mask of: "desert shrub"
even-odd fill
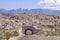
[[[47,36],[51,35],[51,32],[46,32],[45,36]]]
[[[45,36],[56,36],[58,34],[54,32],[51,33],[49,30],[49,33],[48,31],[46,35],[45,33]]]
[[[5,32],[4,35],[6,39],[7,40],[11,37],[12,37],[12,34],[9,32]]]
[[[17,31],[13,31],[12,34],[12,36],[18,36],[19,35]]]
[[[39,35],[45,34],[44,33],[44,31],[42,30],[40,30],[34,34]]]
[[[18,36],[19,35],[17,31],[13,31],[11,32],[5,32],[4,35],[5,39],[7,40],[12,37]]]

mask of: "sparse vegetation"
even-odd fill
[[[49,36],[56,36],[60,37],[60,33],[58,33],[50,31],[45,31],[41,30],[37,32],[36,35],[40,35]],[[45,33],[44,34],[44,32],[45,32]]]
[[[44,31],[42,30],[40,30],[34,34],[39,35],[45,34],[44,33]]]
[[[12,36],[18,36],[19,35],[17,31],[13,31],[12,34]]]
[[[12,37],[12,34],[9,32],[5,32],[4,35],[6,39],[7,40],[9,40],[10,37]]]
[[[24,25],[34,25],[34,26],[38,26],[39,25],[39,28],[42,28],[42,30],[39,31],[36,33],[37,35],[41,35],[44,34],[44,32],[46,32],[46,34],[45,35],[49,36],[48,35],[53,35],[53,36],[56,35],[56,36],[60,36],[60,33],[59,33],[60,31],[56,30],[56,29],[60,29],[60,26],[59,25],[60,25],[60,19],[59,20],[60,16],[57,18],[57,16],[54,16],[54,15],[45,15],[45,14],[30,14],[30,13],[25,14],[25,13],[18,13],[11,15],[8,16],[8,15],[0,14],[0,40],[4,40],[5,38],[4,38],[4,34],[7,39],[7,40],[11,37],[11,33],[14,33],[12,35],[14,37],[14,36],[18,36],[19,35],[17,31],[19,28]],[[54,28],[56,32],[53,31]],[[57,23],[55,27],[55,23]],[[43,30],[43,27],[45,30]],[[52,29],[49,31],[49,29]],[[47,28],[48,30],[46,31]],[[9,37],[7,36],[10,35]],[[8,33],[5,33],[8,32]],[[5,34],[8,34],[8,35]],[[49,25],[47,26],[47,25]],[[56,19],[57,19],[57,20]],[[55,21],[56,20],[56,21]],[[49,28],[49,29],[48,28]],[[48,32],[47,31],[48,31]],[[58,32],[57,31],[58,31]],[[56,32],[57,32],[57,33]],[[8,38],[7,37],[8,37]]]
[[[5,39],[8,40],[10,39],[8,38],[14,37],[19,35],[17,31],[14,31],[10,32],[5,32],[4,35]]]

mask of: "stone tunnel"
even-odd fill
[[[32,35],[36,33],[38,29],[34,28],[36,27],[30,26],[23,26],[22,29],[22,33],[26,35]]]

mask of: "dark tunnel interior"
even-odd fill
[[[33,30],[31,29],[26,29],[24,33],[26,35],[33,35]]]

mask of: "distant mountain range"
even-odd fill
[[[20,9],[12,9],[12,10],[0,9],[0,13],[2,13],[2,12],[11,14],[16,13],[22,13],[20,12],[26,13],[24,12],[28,13],[31,12],[29,13],[33,13],[44,14],[48,14],[55,15],[59,15],[60,17],[60,10],[56,10],[44,9],[24,9],[18,8]]]

